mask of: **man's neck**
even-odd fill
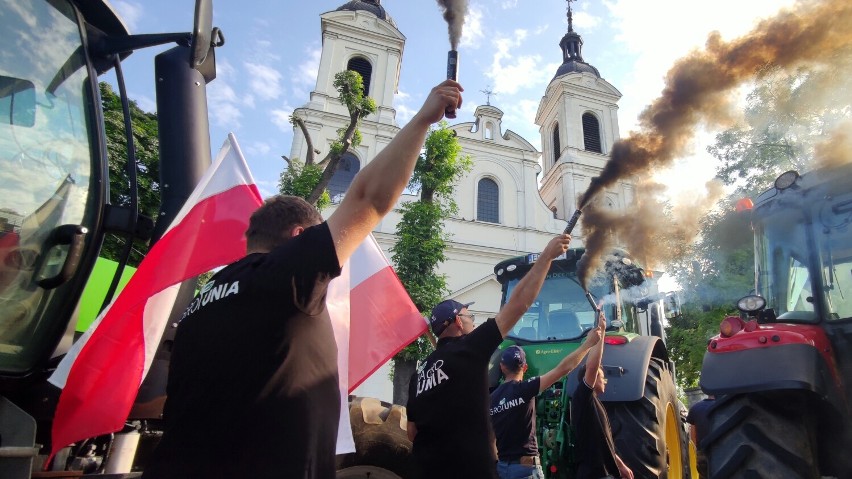
[[[524,373],[520,372],[519,373],[511,374],[506,376],[507,381],[522,381],[523,379],[523,374]]]

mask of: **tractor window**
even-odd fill
[[[559,272],[551,272],[547,277],[540,293],[533,305],[508,335],[519,340],[550,341],[569,340],[582,337],[586,331],[594,326],[595,314],[586,298],[583,290],[573,273]],[[591,288],[593,294],[599,298],[609,293],[606,283],[596,283]],[[615,312],[615,304],[605,305],[605,312],[608,320],[613,320]],[[514,279],[508,283],[506,297],[507,301],[520,279]]]
[[[49,285],[44,280],[56,276],[68,254],[68,242],[61,238],[59,225],[81,225],[91,229],[95,220],[89,196],[96,182],[91,181],[94,147],[91,140],[94,121],[92,87],[75,12],[66,1],[0,2],[0,29],[5,47],[0,58],[0,164],[0,372],[25,373],[56,344],[74,307],[72,287]]]

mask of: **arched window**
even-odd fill
[[[499,223],[499,188],[497,184],[494,180],[487,178],[483,178],[478,183],[477,214],[477,220],[486,222]]]
[[[553,157],[553,162],[554,166],[557,163],[561,153],[560,136],[559,131],[559,127],[558,122],[554,124],[552,132]]]
[[[487,124],[486,122],[485,133],[485,138],[491,140],[489,139],[493,139],[493,127],[492,123],[488,122]]]
[[[341,158],[337,168],[330,181],[327,188],[334,203],[338,203],[343,194],[345,194],[355,175],[360,170],[360,162],[356,156],[350,152],[346,152]]]
[[[362,57],[354,57],[348,61],[347,70],[358,72],[362,76],[365,96],[369,95],[370,90],[372,66],[366,58]]]
[[[585,113],[582,117],[583,132],[585,145],[585,150],[600,153],[602,153],[599,122],[593,114],[589,113]]]
[[[553,206],[549,209],[551,209],[553,216],[554,219],[558,218],[557,217],[557,207],[555,206]]]

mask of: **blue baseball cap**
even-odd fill
[[[512,345],[504,350],[501,356],[501,363],[514,370],[519,368],[526,364],[525,353],[523,349],[516,345]]]
[[[434,307],[431,314],[430,322],[433,332],[436,336],[440,336],[448,326],[454,322],[456,317],[462,310],[475,302],[464,304],[454,300],[445,300]]]

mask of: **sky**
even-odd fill
[[[214,25],[223,31],[227,43],[216,51],[218,77],[207,86],[212,148],[215,154],[230,132],[234,132],[264,197],[276,193],[278,177],[285,165],[280,155],[289,155],[293,134],[288,118],[294,109],[306,104],[315,85],[321,47],[319,15],[346,3],[342,0],[316,0],[308,2],[257,0],[232,2],[214,1]],[[619,120],[622,138],[636,127],[638,114],[660,94],[665,74],[675,60],[695,48],[702,48],[709,32],[717,29],[726,40],[746,33],[759,20],[793,3],[789,0],[770,0],[701,2],[693,0],[579,0],[572,3],[574,28],[583,37],[583,59],[600,70],[601,76],[620,91]],[[562,60],[558,44],[567,29],[565,0],[470,0],[459,51],[460,59],[459,79],[465,89],[464,105],[453,124],[472,121],[476,106],[487,103],[484,90],[492,90],[491,104],[504,111],[503,125],[540,148],[540,133],[533,121],[540,99]],[[449,42],[447,28],[436,0],[382,0],[382,4],[406,39],[398,91],[394,104],[399,125],[403,126],[422,104],[430,89],[444,79]],[[195,0],[110,0],[133,34],[190,31]],[[123,62],[129,96],[145,111],[155,111],[153,56],[169,47],[157,47],[136,52]],[[713,159],[703,153],[713,132],[704,132],[694,146],[695,157],[687,158],[661,179],[671,185],[673,197],[703,183],[713,175]],[[102,79],[115,83],[111,73]]]
[[[315,85],[321,47],[319,15],[346,3],[342,0],[291,1],[245,0],[238,2],[214,1],[214,26],[221,28],[227,43],[216,51],[218,78],[207,86],[212,148],[215,154],[230,132],[235,134],[263,196],[276,193],[278,177],[285,165],[280,155],[289,155],[293,134],[288,118],[294,109],[306,104]],[[794,3],[790,0],[717,0],[713,2],[690,0],[580,0],[572,3],[575,31],[583,36],[583,59],[598,69],[602,77],[623,94],[618,106],[621,137],[637,127],[637,119],[643,108],[658,97],[663,87],[665,74],[675,61],[693,49],[703,47],[709,33],[717,29],[726,41],[747,33],[756,22]],[[503,124],[541,149],[539,128],[533,121],[543,93],[563,59],[558,44],[567,29],[565,0],[471,0],[459,49],[460,61],[459,79],[465,89],[464,104],[453,123],[471,122],[476,106],[487,103],[484,90],[492,90],[491,104],[504,111]],[[445,78],[448,43],[447,27],[435,0],[382,0],[383,5],[406,38],[399,88],[394,104],[399,125],[403,126],[419,108],[431,88]],[[133,34],[191,31],[194,0],[111,0]],[[669,186],[671,198],[692,193],[714,175],[714,160],[704,152],[714,134],[699,131],[690,156],[678,161],[670,171],[658,174],[658,180]],[[145,111],[155,111],[153,57],[167,47],[160,47],[136,52],[123,62],[129,95]],[[383,367],[356,392],[390,401],[392,392]],[[115,83],[109,74],[103,79]]]

